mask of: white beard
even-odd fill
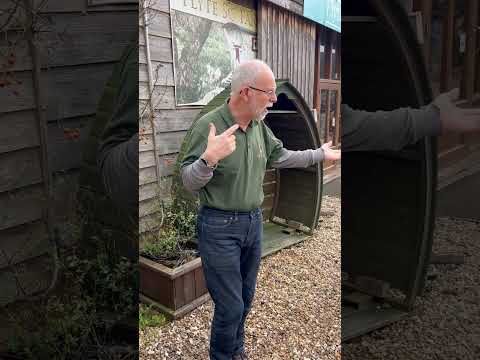
[[[254,120],[258,122],[263,121],[267,115],[268,113],[268,109],[266,109],[264,110],[255,116]],[[269,107],[273,106],[273,103],[270,103],[266,106]]]

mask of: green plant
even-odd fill
[[[57,288],[55,294],[46,298],[22,303],[21,310],[7,311],[14,330],[9,343],[9,351],[16,353],[27,359],[85,359],[100,356],[105,359],[115,358],[106,350],[117,346],[118,339],[110,335],[115,326],[138,311],[137,302],[137,266],[125,258],[111,258],[106,251],[99,250],[95,258],[88,259],[78,256],[74,249],[68,253],[62,253],[60,257],[61,275],[61,287]]]
[[[139,304],[139,323],[140,329],[144,329],[147,327],[159,327],[165,325],[168,321],[164,315],[155,311],[150,305]]]
[[[191,242],[195,235],[196,219],[196,212],[182,201],[175,201],[167,207],[163,209],[163,216],[162,227],[158,230],[152,230],[142,235],[142,240],[143,246],[141,252],[142,255],[164,264],[167,266],[175,267],[181,265],[196,256],[195,245]]]

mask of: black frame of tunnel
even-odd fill
[[[294,109],[300,116],[303,121],[303,124],[308,130],[306,135],[310,137],[306,143],[310,142],[313,148],[319,148],[321,145],[320,135],[312,112],[309,108],[305,100],[295,87],[290,83],[288,79],[278,79],[277,84],[276,95],[279,100],[271,109],[264,120],[276,137],[274,126],[269,125],[270,120],[275,110],[283,110],[280,107],[280,100],[286,99],[288,102],[288,110]],[[323,192],[323,163],[311,166],[310,169],[276,169],[276,185],[274,203],[269,221],[282,226],[288,226],[291,219],[277,216],[281,199],[280,187],[282,183],[282,179],[294,172],[313,172],[315,177],[315,188],[313,189],[314,205],[311,214],[309,223],[301,223],[308,229],[300,229],[304,232],[311,235],[316,227],[319,219]],[[311,148],[306,145],[304,149]],[[293,192],[296,189],[288,189]]]
[[[416,295],[420,293],[424,286],[426,273],[431,251],[434,222],[435,194],[436,182],[436,139],[426,138],[418,143],[417,149],[421,155],[421,172],[425,175],[423,180],[419,180],[419,186],[423,188],[423,197],[420,201],[423,206],[423,212],[422,235],[420,241],[416,244],[417,264],[414,274],[409,280],[409,286],[404,300],[397,305],[407,310],[412,310]],[[418,106],[427,105],[432,99],[432,93],[424,61],[414,33],[402,6],[395,1],[370,0],[369,5],[375,11],[377,19],[385,25],[388,30],[388,34],[401,50],[405,56],[404,60],[406,64],[415,93]],[[342,255],[342,265],[346,264]],[[385,156],[385,153],[379,153],[378,156]],[[342,238],[342,242],[349,239]]]

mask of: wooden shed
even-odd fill
[[[262,256],[264,256],[305,239],[305,234],[312,234],[318,223],[321,205],[323,180],[323,171],[322,164],[317,164],[307,168],[281,169],[268,169],[263,184],[265,198],[261,207],[265,223],[264,228],[263,247]],[[276,93],[278,101],[273,106],[264,120],[276,137],[282,141],[285,148],[292,150],[314,149],[321,146],[320,136],[311,110],[299,92],[292,84],[285,80],[278,80]],[[227,87],[204,107],[194,122],[210,111],[225,103],[230,95],[230,87]],[[185,191],[179,183],[181,178],[177,175],[175,179],[175,188],[181,193],[178,195],[185,197]],[[188,133],[184,140],[179,156],[182,156],[184,147],[188,139]]]
[[[434,139],[427,138],[398,152],[372,152],[344,153],[343,160],[342,201],[349,205],[342,209],[342,280],[348,279],[343,283],[342,300],[342,339],[346,340],[400,319],[412,309],[416,297],[423,290],[432,244],[436,179],[436,144]],[[343,101],[353,107],[372,111],[393,109],[406,106],[417,107],[430,103],[432,95],[426,69],[416,36],[402,7],[395,1],[372,0],[367,2],[344,1],[342,9],[343,73],[344,78]]]
[[[62,1],[58,0],[34,0],[24,2],[31,8],[24,14],[20,5],[12,17],[13,21],[5,25],[11,10],[15,8],[14,1],[2,1],[0,8],[5,11],[0,17],[0,23],[4,28],[0,37],[0,63],[8,65],[0,70],[0,138],[0,281],[1,285],[0,306],[46,290],[55,280],[55,267],[53,259],[55,251],[54,238],[57,244],[68,247],[72,244],[71,216],[76,208],[76,192],[83,146],[101,94],[115,63],[137,27],[138,7],[135,1],[81,0]]]
[[[152,122],[147,115],[141,119],[140,126],[141,136],[139,160],[140,164],[139,177],[139,224],[141,234],[159,222],[158,201],[169,197],[174,166],[184,136],[205,105],[192,104],[186,105],[180,103],[179,87],[176,83],[179,73],[175,51],[176,38],[179,34],[175,18],[180,11],[177,5],[199,7],[195,1],[156,0],[149,7],[145,19],[141,17],[140,28],[139,80],[141,109],[145,109],[145,102],[152,101],[153,115]],[[256,57],[266,62],[272,69],[278,79],[287,79],[299,91],[309,108],[315,110],[317,121],[316,125],[322,141],[333,140],[334,144],[339,144],[340,124],[340,34],[304,17],[304,0],[230,0],[218,2],[241,10],[253,18],[252,30],[249,34],[251,42],[245,41],[240,51],[252,50]],[[339,176],[339,167],[332,175]],[[333,168],[335,163],[323,164]]]

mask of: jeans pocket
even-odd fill
[[[233,222],[234,217],[232,216],[227,215],[223,216],[216,215],[214,216],[207,216],[203,217],[203,221],[202,221],[204,225],[205,226],[211,229],[224,229],[230,226]]]

